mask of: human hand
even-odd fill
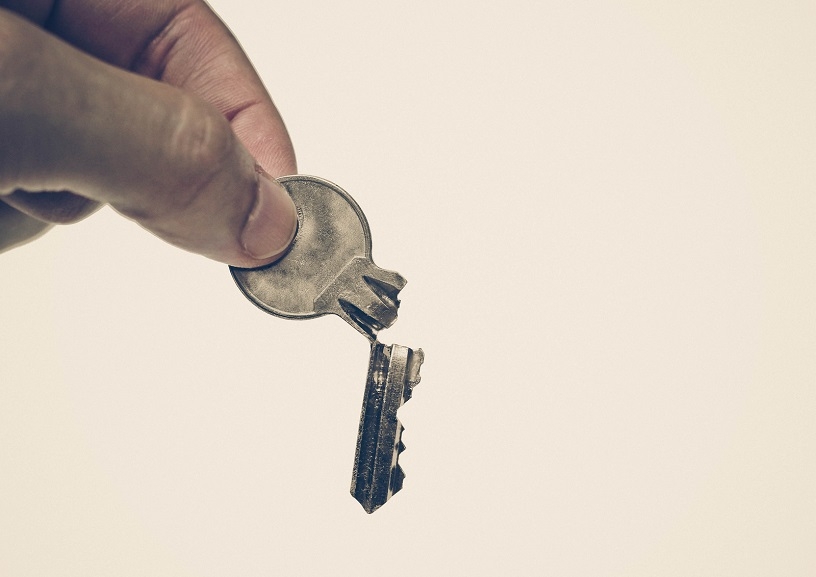
[[[105,203],[173,245],[234,266],[255,267],[274,261],[288,247],[296,228],[296,212],[289,196],[271,177],[297,173],[293,149],[281,118],[246,56],[224,25],[202,0],[0,0],[0,251],[38,236],[53,223],[71,223],[83,218]]]

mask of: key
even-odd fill
[[[412,396],[412,390],[420,380],[419,371],[424,359],[424,352],[399,345],[384,345],[377,340],[378,332],[396,322],[399,304],[398,293],[407,283],[400,274],[377,267],[371,258],[371,236],[367,220],[356,202],[341,188],[327,181],[312,176],[289,176],[278,179],[292,197],[298,211],[298,229],[291,247],[283,257],[270,265],[254,269],[229,268],[237,284],[248,299],[265,311],[284,318],[305,319],[335,313],[368,338],[371,344],[371,354],[359,426],[350,494],[370,513],[374,512],[403,487],[404,472],[397,461],[405,447],[401,440],[403,429],[396,412]]]
[[[351,493],[369,515],[385,503],[388,499],[401,489],[405,475],[398,462],[399,455],[406,449],[401,439],[404,428],[397,418],[397,410],[411,397],[413,388],[420,382],[419,370],[424,359],[423,349],[414,350],[397,344],[389,346],[373,342],[360,421],[351,486]]]
[[[407,282],[398,273],[382,269],[373,263],[371,256],[371,237],[368,223],[357,203],[337,185],[315,177],[298,175],[279,178],[278,182],[286,188],[296,205],[298,214],[298,228],[295,239],[288,252],[274,264],[254,269],[229,268],[239,287],[252,302],[269,313],[286,318],[311,318],[327,314],[337,314],[373,342],[377,333],[395,323],[399,305],[398,294]]]

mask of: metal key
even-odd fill
[[[407,282],[397,273],[380,268],[371,260],[371,236],[367,220],[356,202],[344,191],[332,183],[315,177],[298,175],[279,178],[278,182],[286,188],[296,205],[298,214],[298,229],[293,244],[283,258],[268,266],[255,269],[229,268],[239,287],[250,300],[269,313],[286,318],[311,318],[331,313],[338,315],[371,340],[375,340],[379,330],[389,327],[396,321],[399,302],[397,295]]]
[[[397,320],[398,294],[407,282],[398,273],[382,269],[371,261],[371,236],[367,221],[358,205],[344,190],[329,182],[312,176],[286,176],[278,179],[292,197],[298,211],[298,229],[291,247],[283,257],[271,265],[255,269],[230,268],[235,281],[246,297],[263,310],[280,317],[306,319],[331,313],[340,316],[371,341],[371,353],[358,435],[351,489],[352,494],[369,514],[400,490],[405,475],[398,463],[399,455],[405,448],[401,441],[403,428],[396,415],[401,405],[410,398],[413,388],[420,380],[419,371],[424,358],[424,352],[399,345],[384,345],[376,340],[379,331],[390,326]]]
[[[371,513],[384,504],[394,494],[402,488],[404,473],[398,462],[398,457],[406,449],[401,439],[404,428],[397,418],[397,411],[411,396],[413,388],[420,382],[419,370],[424,359],[423,349],[414,350],[400,345],[387,346],[375,341],[372,346],[365,393],[360,421],[351,487],[351,493],[367,513]]]

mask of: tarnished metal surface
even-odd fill
[[[400,406],[411,397],[412,389],[420,380],[419,371],[424,358],[424,352],[399,345],[384,345],[376,340],[378,332],[396,322],[399,303],[398,294],[407,282],[398,273],[378,268],[371,259],[371,238],[368,223],[356,202],[341,188],[325,180],[309,176],[286,176],[278,179],[292,197],[298,212],[298,230],[292,245],[283,257],[271,265],[254,269],[230,268],[235,281],[246,297],[263,310],[284,318],[307,319],[330,313],[338,315],[371,341],[371,355],[360,421],[351,487],[351,493],[368,513],[372,513],[402,488],[404,474],[398,463],[399,454],[405,449],[401,439],[403,428],[396,416]]]
[[[372,347],[358,434],[354,468],[352,476],[351,493],[367,512],[371,513],[384,504],[394,494],[402,488],[404,473],[398,462],[399,455],[405,448],[401,440],[403,428],[397,417],[397,411],[411,396],[413,388],[420,382],[419,370],[424,359],[423,349],[414,350],[397,344],[387,346],[375,341]]]
[[[239,287],[252,302],[269,313],[286,318],[310,318],[330,313],[338,315],[371,340],[375,339],[379,330],[390,326],[395,322],[399,305],[398,294],[407,282],[398,273],[382,269],[371,261],[371,236],[367,221],[356,202],[338,186],[319,178],[299,175],[277,179],[290,194],[298,210],[298,230],[292,246],[283,258],[269,266],[253,269],[229,268]]]

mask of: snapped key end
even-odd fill
[[[419,370],[425,358],[422,349],[414,350],[397,344],[388,346],[375,341],[372,346],[365,394],[361,414],[351,486],[351,494],[362,506],[367,513],[372,513],[384,504],[402,488],[405,475],[398,462],[399,456],[405,449],[402,439],[403,426],[397,418],[397,411],[411,396],[413,388],[420,382]]]

